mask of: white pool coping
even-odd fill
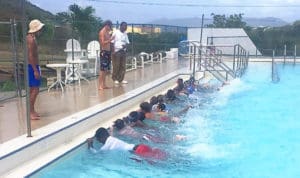
[[[23,135],[0,145],[0,177],[14,178],[19,177],[23,177],[28,175],[49,163],[75,147],[81,144],[88,138],[94,135],[95,130],[100,127],[107,127],[111,126],[113,120],[126,116],[133,108],[137,109],[139,104],[154,95],[156,95],[169,88],[174,86],[176,79],[182,74],[190,74],[189,70],[186,68],[171,73],[150,83],[107,101],[71,115],[32,132],[33,137],[29,138]],[[97,117],[96,115],[100,115],[102,118]]]
[[[260,57],[256,58],[254,57],[250,57],[249,60],[249,62],[272,62],[272,57]],[[286,57],[286,58],[285,60],[283,56],[281,57],[275,56],[274,61],[277,62],[282,62],[286,61],[288,63],[293,63],[294,61],[294,58],[290,57]],[[296,58],[296,61],[294,62],[298,63],[299,63],[299,58]]]

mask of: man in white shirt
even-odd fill
[[[127,143],[121,140],[111,136],[105,128],[101,127],[96,132],[94,138],[98,141],[104,145],[100,148],[101,151],[110,150],[117,150],[130,151],[142,157],[148,158],[161,159],[165,159],[167,158],[167,154],[163,151],[157,148],[152,148],[146,145],[142,144],[140,144],[136,145]],[[97,151],[93,146],[93,138],[88,138],[90,139],[87,139],[88,144],[88,148],[94,152],[98,152]]]
[[[104,145],[99,149],[103,151],[108,150],[117,150],[132,151],[135,146],[134,144],[129,144],[123,141],[109,135],[107,129],[103,128],[99,128],[96,132],[94,137],[101,143]],[[93,151],[95,151],[95,149],[93,147],[93,143],[92,139],[94,138],[90,138],[89,140],[88,138],[88,148],[90,149],[94,149]]]
[[[113,70],[112,74],[112,78],[115,84],[120,84],[118,83],[126,84],[128,83],[124,78],[126,70],[126,50],[128,43],[129,45],[129,40],[126,32],[127,28],[127,24],[126,22],[122,22],[120,25],[120,30],[117,30],[113,33],[112,38],[113,39],[112,43],[114,43],[114,52],[112,58]]]

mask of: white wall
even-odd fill
[[[255,45],[254,44],[243,29],[241,28],[203,28],[202,40],[202,44],[205,45],[207,44],[207,37],[223,37],[221,38],[213,38],[213,44],[217,46],[221,45],[226,46],[232,46],[238,44],[240,44],[245,50],[249,51],[250,55],[261,55],[261,53],[257,50]],[[188,32],[187,39],[190,41],[200,41],[201,28],[188,28]],[[220,47],[220,48],[223,52],[223,54],[233,54],[233,47]]]

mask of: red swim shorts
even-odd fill
[[[152,149],[152,148],[146,145],[142,144],[138,145],[134,148],[134,153],[140,156],[145,157],[149,157],[157,159],[165,159],[166,157],[166,153],[156,148]]]

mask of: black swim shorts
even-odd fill
[[[106,71],[110,70],[111,66],[111,53],[110,51],[102,50],[100,53],[100,70],[102,71]]]

